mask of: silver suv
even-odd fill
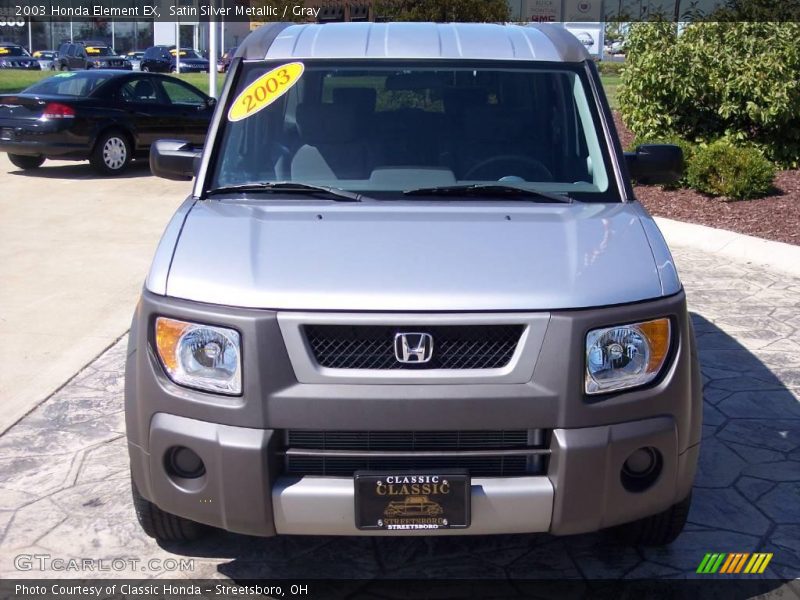
[[[613,528],[633,543],[666,544],[679,534],[687,518],[701,435],[701,378],[685,296],[667,245],[651,217],[634,198],[629,178],[653,182],[675,180],[683,165],[678,147],[648,145],[623,155],[595,66],[581,43],[561,27],[549,25],[343,23],[263,26],[236,50],[204,150],[176,140],[159,141],[150,153],[153,173],[171,179],[195,179],[193,190],[165,230],[133,320],[126,369],[126,416],[135,506],[145,532],[164,541],[194,539],[210,526],[250,535],[437,535],[548,532],[559,535]]]

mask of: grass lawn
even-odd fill
[[[617,100],[618,89],[621,83],[621,76],[617,75],[603,75],[601,78],[611,109],[615,111],[618,110],[618,98]]]
[[[53,75],[54,73],[49,71],[0,70],[0,94],[5,93],[15,93],[22,90],[43,78]],[[181,74],[179,77],[207,93],[208,89],[208,74],[202,73],[193,73],[191,74]],[[224,75],[218,75],[218,89],[221,89],[222,83],[224,79]]]

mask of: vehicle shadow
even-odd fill
[[[551,592],[566,597],[608,592],[609,597],[615,597],[614,580],[637,580],[643,597],[667,597],[694,591],[705,596],[717,585],[725,598],[746,598],[774,590],[800,575],[800,402],[772,371],[740,343],[699,315],[693,314],[704,378],[704,439],[688,525],[679,539],[667,548],[627,547],[607,533],[561,537],[546,535],[509,535],[485,537],[388,538],[282,537],[263,539],[220,533],[200,544],[163,546],[171,552],[185,556],[231,558],[204,576],[224,575],[242,584],[255,579],[301,583],[318,580],[313,597],[408,597],[410,586],[424,597],[476,597],[484,591],[492,597],[552,596]],[[707,552],[775,553],[764,574],[744,576],[699,575],[695,572]],[[439,595],[430,591],[437,585],[448,585],[446,593]]]
[[[147,159],[139,159],[132,162],[127,170],[121,174],[114,176],[103,175],[96,172],[87,161],[68,162],[64,161],[47,161],[40,167],[35,169],[23,170],[11,165],[8,175],[34,178],[57,179],[85,180],[100,179],[104,180],[140,178],[152,176]]]

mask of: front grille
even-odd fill
[[[331,450],[375,450],[398,451],[449,450],[506,449],[523,449],[528,447],[528,430],[488,431],[361,431],[340,432],[298,430],[287,430],[287,446],[308,449]]]
[[[524,328],[522,325],[485,325],[429,326],[416,325],[392,326],[310,325],[304,327],[305,336],[317,363],[323,367],[339,369],[395,370],[404,369],[428,370],[435,369],[463,370],[468,369],[495,369],[507,366],[515,352]],[[402,332],[429,333],[433,338],[433,352],[429,362],[422,364],[403,364],[396,359],[394,342],[396,334]]]
[[[333,432],[290,430],[285,432],[284,470],[286,475],[301,476],[352,476],[358,470],[395,471],[466,469],[474,477],[505,477],[539,475],[547,472],[547,436],[545,430],[469,431],[402,431],[380,432],[369,431]]]

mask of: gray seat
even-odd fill
[[[367,162],[367,147],[364,139],[358,132],[359,112],[356,104],[321,104],[304,103],[297,106],[296,115],[298,129],[302,145],[291,160],[290,173],[292,180],[363,179],[368,179],[370,174]]]

